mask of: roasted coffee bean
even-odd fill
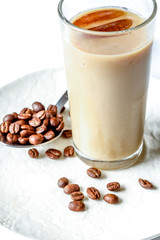
[[[31,119],[32,115],[33,114],[27,113],[21,113],[23,114],[18,114],[18,119],[23,120],[27,120]]]
[[[83,193],[79,191],[80,192],[75,192],[71,193],[71,199],[75,201],[79,201],[83,199],[84,198],[84,194]]]
[[[115,191],[119,189],[120,189],[120,184],[117,182],[112,182],[107,184],[107,189],[111,191]]]
[[[44,119],[43,124],[47,126],[49,125],[49,120],[48,119]]]
[[[34,131],[34,128],[32,126],[25,124],[27,125],[22,125],[21,128],[23,130],[29,130]]]
[[[19,114],[23,114],[27,112],[25,111],[29,108],[23,108],[20,112]]]
[[[63,120],[63,115],[61,114],[57,114],[57,116],[56,116],[59,121],[62,122]]]
[[[55,133],[51,130],[50,130],[44,134],[45,141],[46,140],[48,141],[51,140],[55,137]]]
[[[24,138],[27,137],[28,137],[34,134],[35,132],[32,130],[23,130],[21,131],[20,132],[20,136]]]
[[[88,197],[94,200],[95,200],[99,199],[101,195],[100,195],[99,191],[95,188],[94,187],[91,187],[87,188],[87,193]]]
[[[12,114],[14,118],[14,120],[17,120],[18,118],[18,114],[15,112],[12,113]]]
[[[73,192],[79,192],[80,190],[80,188],[78,184],[69,184],[65,186],[64,189],[64,193],[69,194],[71,194]]]
[[[28,153],[31,158],[38,158],[39,154],[38,150],[34,148],[30,149],[29,148]]]
[[[7,141],[12,144],[17,143],[19,136],[11,133],[8,133],[6,139],[7,137]]]
[[[14,123],[16,123],[20,125],[20,126],[25,125],[27,125],[27,122],[23,120],[19,120]]]
[[[9,122],[13,122],[14,120],[14,116],[11,114],[7,114],[9,115],[6,115],[3,119],[4,122],[9,121]]]
[[[87,171],[88,176],[89,176],[93,178],[99,178],[101,175],[101,171],[99,169],[92,167],[94,168],[89,168]]]
[[[53,111],[54,116],[56,116],[57,112],[57,106],[55,105],[50,104],[47,109],[47,110],[52,111]]]
[[[30,144],[35,145],[41,144],[43,142],[44,138],[45,137],[41,134],[34,134],[30,136],[29,135],[29,140]]]
[[[152,189],[153,187],[152,183],[151,183],[147,180],[141,179],[141,178],[138,180],[140,185],[144,188],[148,189]]]
[[[18,133],[20,129],[20,125],[15,122],[13,123],[11,123],[10,127],[9,125],[9,129],[10,133],[17,134]]]
[[[60,158],[61,154],[62,154],[61,151],[60,151],[56,149],[52,149],[54,148],[50,149],[49,149],[45,152],[46,156],[52,159],[56,159]]]
[[[30,126],[35,127],[36,127],[40,126],[41,122],[41,120],[39,118],[35,117],[33,118],[28,122]]]
[[[60,122],[59,119],[55,118],[57,117],[52,117],[50,120],[50,125],[53,127],[57,127]]]
[[[79,201],[73,201],[69,203],[69,209],[76,212],[80,212],[85,210],[85,204],[83,202]]]
[[[28,137],[22,138],[24,137],[19,137],[18,140],[19,143],[23,145],[24,145],[28,143],[29,139]]]
[[[50,119],[55,116],[54,112],[51,110],[46,110],[45,115],[46,113],[46,119]]]
[[[0,140],[1,142],[5,142],[6,139],[2,132],[0,132]]]
[[[58,185],[60,188],[64,188],[67,184],[68,186],[69,180],[67,178],[63,177],[58,180]]]
[[[114,194],[106,194],[103,198],[103,200],[107,202],[108,203],[113,204],[117,204],[119,200],[117,196]]]
[[[74,147],[73,146],[69,146],[65,148],[64,151],[64,155],[67,157],[72,157],[74,154]]]
[[[72,137],[72,130],[64,130],[62,134],[63,137],[68,138]]]
[[[45,132],[47,130],[47,126],[43,124],[42,125],[36,128],[36,133],[39,134]]]
[[[46,114],[45,115],[45,110],[42,110],[38,112],[33,115],[33,117],[36,117],[40,119],[41,120],[43,120],[45,118]]]
[[[58,135],[60,131],[64,128],[63,116],[61,114],[57,114],[57,106],[55,105],[50,105],[46,111],[45,112],[45,107],[39,102],[35,102],[32,104],[33,110],[27,107],[22,109],[18,115],[15,111],[13,114],[9,114],[4,117],[3,122],[0,126],[1,135],[1,139],[2,137],[5,143],[6,141],[6,134],[9,133],[18,135],[18,143],[24,145],[29,143],[35,145],[42,143],[44,140],[47,141],[51,140],[56,136]],[[13,141],[15,140],[10,140],[10,144]],[[9,136],[13,138],[13,136],[9,135]]]
[[[64,122],[63,121],[61,122],[60,123],[56,129],[56,131],[62,131],[64,127]]]
[[[33,110],[32,110],[28,108],[23,108],[20,112],[20,114],[31,114],[32,115],[33,114]]]
[[[34,102],[32,105],[33,110],[36,112],[38,112],[42,110],[45,110],[45,107],[41,104],[43,103],[38,102]]]
[[[7,133],[9,132],[9,127],[11,123],[10,121],[6,121],[1,124],[1,129],[0,127],[1,132],[6,134]]]
[[[63,113],[65,111],[65,107],[63,106],[60,112],[61,113]]]

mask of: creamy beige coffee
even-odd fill
[[[149,78],[150,59],[152,42],[145,43],[147,34],[143,28],[138,28],[134,31],[128,31],[145,21],[142,17],[134,13],[120,9],[111,8],[109,9],[98,9],[86,12],[79,15],[72,19],[72,23],[80,28],[92,31],[93,32],[72,31],[68,37],[68,40],[64,40],[65,64],[68,86],[73,137],[74,144],[81,152],[90,158],[107,161],[113,161],[126,158],[136,152],[142,144],[144,126],[146,103]],[[112,31],[123,31],[116,35]],[[98,35],[94,34],[98,31],[103,33]],[[105,36],[104,32],[111,33]]]

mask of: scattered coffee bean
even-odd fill
[[[27,120],[31,119],[32,115],[31,113],[22,113],[24,114],[20,113],[22,114],[18,114],[18,119],[23,120]]]
[[[58,115],[57,114],[57,106],[55,105],[50,104],[47,109],[48,110],[53,112],[54,116]]]
[[[80,212],[85,210],[85,204],[83,202],[79,201],[73,201],[69,203],[69,209],[76,212]]]
[[[33,127],[37,127],[40,126],[41,122],[41,120],[37,117],[32,118],[29,122],[29,125]]]
[[[8,133],[6,138],[8,142],[12,144],[17,143],[19,136],[11,133]]]
[[[44,138],[48,141],[53,139],[55,137],[55,133],[51,130],[50,130],[44,134]]]
[[[42,110],[45,110],[45,107],[41,104],[43,103],[38,102],[34,102],[32,105],[33,110],[36,112],[38,112]]]
[[[93,187],[89,187],[88,189],[87,187],[87,193],[88,197],[94,200],[95,200],[99,199],[101,195],[100,194],[100,193],[97,189]]]
[[[45,137],[41,134],[34,134],[30,136],[29,135],[29,140],[30,144],[35,145],[37,145],[43,142],[44,138]]]
[[[14,120],[14,116],[11,114],[7,114],[9,115],[6,115],[3,119],[4,122],[9,121],[9,122],[13,122]]]
[[[71,192],[76,192],[80,191],[80,188],[78,184],[69,184],[65,186],[64,189],[64,193],[69,194],[73,193]]]
[[[117,182],[112,182],[107,184],[107,189],[111,191],[115,191],[119,189],[120,189],[120,184]]]
[[[30,149],[29,148],[28,153],[31,158],[38,158],[39,154],[38,150],[34,148]]]
[[[80,192],[75,192],[71,193],[71,199],[75,201],[79,201],[83,199],[84,198],[84,194],[83,193],[79,191]]]
[[[138,180],[140,185],[144,188],[148,189],[152,189],[153,187],[152,183],[151,183],[147,180],[141,179],[141,178]]]
[[[13,123],[11,123],[10,127],[9,125],[9,129],[10,133],[17,134],[18,133],[20,129],[20,125],[15,122]]]
[[[56,149],[52,149],[54,148],[50,149],[49,149],[45,152],[46,156],[52,159],[56,159],[60,158],[61,154],[62,154],[61,151],[60,151]]]
[[[67,157],[72,157],[74,154],[74,147],[72,146],[67,146],[64,150],[64,155]]]
[[[6,134],[7,133],[9,132],[9,127],[11,123],[9,122],[11,121],[6,121],[1,124],[1,129],[0,127],[1,132]]]
[[[29,140],[29,138],[27,137],[23,138],[25,137],[19,137],[18,140],[19,143],[23,145],[27,144]]]
[[[101,175],[101,171],[99,169],[92,167],[94,168],[89,168],[87,171],[88,176],[89,176],[93,178],[99,178]]]
[[[72,137],[72,130],[64,130],[62,134],[63,137],[68,138]]]
[[[108,203],[113,204],[117,204],[119,200],[117,196],[114,194],[106,194],[103,198],[103,200],[107,202]]]
[[[68,186],[69,180],[67,178],[63,177],[58,180],[58,185],[60,188],[64,188],[67,184]]]

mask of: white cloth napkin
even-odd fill
[[[160,97],[159,93],[160,85],[160,81],[152,78],[150,83],[148,107],[144,139],[145,139],[145,149],[139,161],[132,167],[124,170],[110,171],[102,171],[102,175],[101,179],[92,179],[87,176],[86,171],[88,167],[75,156],[71,158],[64,158],[63,156],[58,160],[52,160],[45,157],[45,150],[51,147],[59,149],[63,152],[64,147],[68,145],[72,145],[72,139],[59,138],[56,142],[45,145],[38,148],[40,155],[40,159],[31,159],[28,155],[28,149],[15,149],[0,146],[0,223],[4,226],[34,239],[45,240],[107,240],[136,240],[143,239],[156,234],[160,232],[160,179],[159,175],[160,163]],[[0,102],[1,106],[0,119],[7,113],[11,113],[14,111],[19,111],[24,107],[29,107],[34,100],[43,102],[46,106],[57,101],[66,88],[64,80],[64,74],[62,70],[47,70],[24,77],[14,82],[0,90]],[[58,188],[57,183],[58,179],[63,176],[67,177],[73,183],[79,184],[85,196],[86,211],[78,213],[69,210],[68,205],[71,200],[69,196],[63,193],[62,189]],[[102,200],[95,201],[87,198],[86,193],[86,188],[93,186],[99,189],[102,196],[107,193],[106,184],[112,181],[119,181],[122,187],[121,191],[116,192],[120,199],[120,203],[116,205],[110,205]],[[147,190],[142,188],[138,183],[138,178],[142,178],[150,180],[157,188],[153,190]],[[66,128],[70,128],[70,120],[67,108],[65,112]]]

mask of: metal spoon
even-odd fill
[[[2,139],[0,139],[0,144],[4,146],[16,148],[31,148],[33,146],[37,146],[35,147],[50,143],[58,139],[61,135],[63,131],[63,129],[56,137],[51,140],[44,142],[40,143],[42,144],[35,145],[27,144],[28,145],[15,144],[11,144],[6,140],[7,139],[2,137]],[[57,108],[57,113],[61,113],[60,112],[65,104],[68,100],[68,92],[66,91],[61,97],[56,104]]]

